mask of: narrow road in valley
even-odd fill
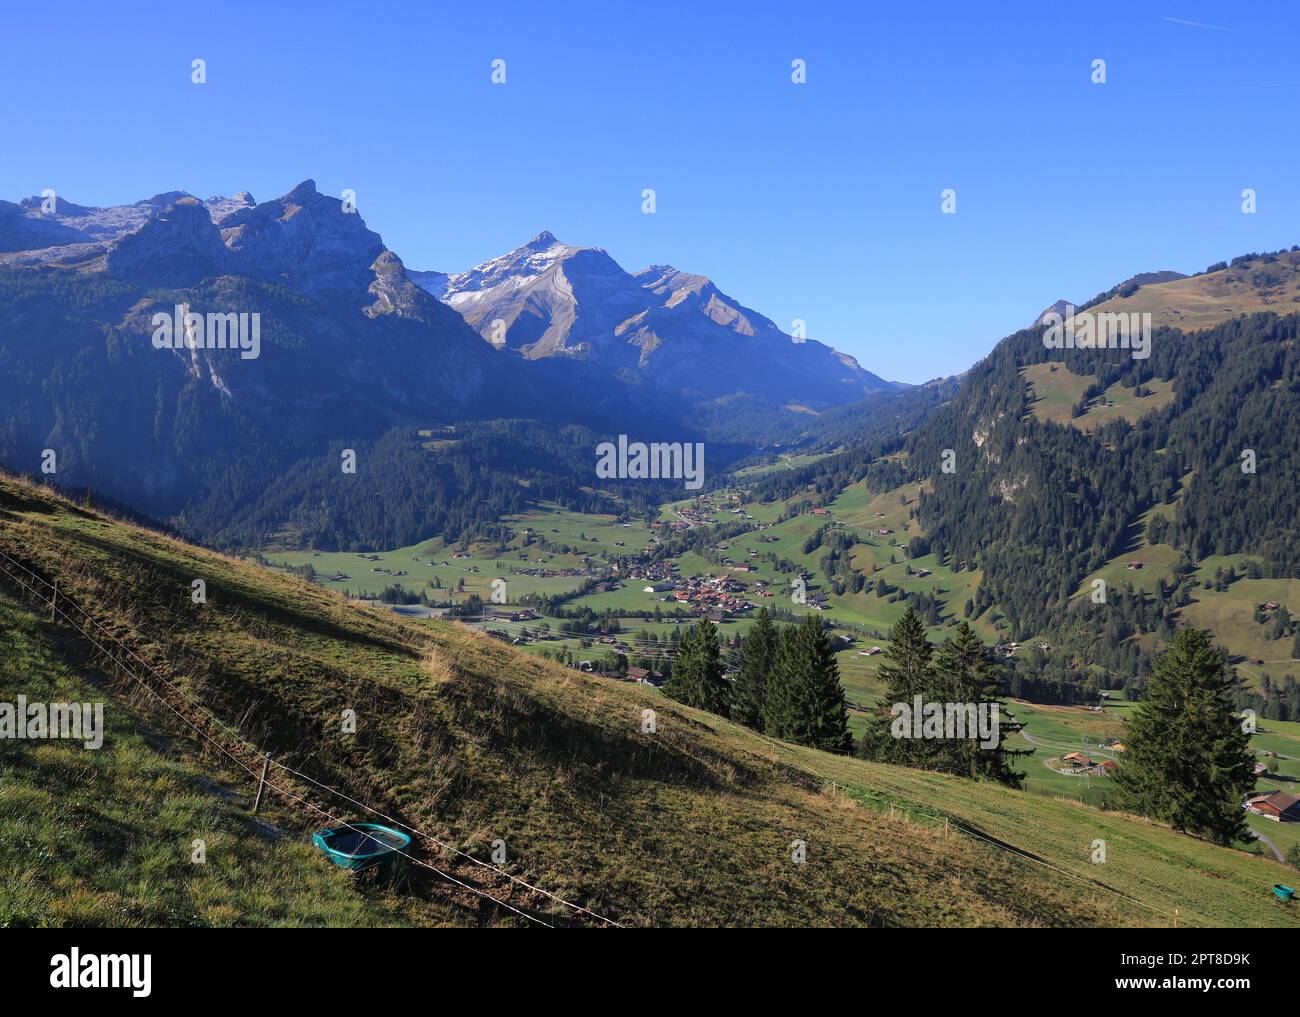
[[[1265,836],[1255,831],[1251,831],[1254,837],[1268,848],[1279,862],[1285,862],[1285,858],[1281,851]]]

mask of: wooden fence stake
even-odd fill
[[[264,757],[263,766],[255,799],[252,810],[254,816],[258,812],[263,795],[269,766],[269,755]]]
[[[53,592],[51,604],[51,612],[50,619],[51,623],[55,623],[56,617],[57,591],[57,578],[54,579],[53,586]]]

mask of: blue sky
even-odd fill
[[[550,230],[567,243],[604,247],[629,271],[660,262],[709,275],[726,292],[785,326],[804,318],[810,335],[853,354],[878,375],[914,382],[962,370],[1057,297],[1083,301],[1139,270],[1197,271],[1220,258],[1300,243],[1300,167],[1295,96],[1300,87],[1300,8],[1293,4],[1122,3],[1062,4],[701,3],[643,8],[621,3],[149,4],[45,3],[0,40],[0,87],[8,98],[0,152],[0,196],[14,201],[48,187],[79,204],[125,203],[165,190],[275,197],[309,176],[328,194],[355,189],[359,212],[411,268],[461,270]],[[939,213],[942,189],[957,190],[957,215]],[[1258,213],[1242,215],[1240,192],[1257,190]],[[207,61],[207,84],[190,83],[192,59]],[[807,84],[790,83],[791,60],[806,60]],[[491,84],[491,60],[506,60],[506,85]],[[642,189],[656,189],[657,213],[641,213]],[[1107,83],[1090,82],[1093,59],[1107,60]]]

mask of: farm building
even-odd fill
[[[1095,761],[1082,752],[1071,752],[1062,757],[1062,761],[1072,767],[1091,767],[1095,765]]]
[[[1257,795],[1248,799],[1246,806],[1247,809],[1266,818],[1277,821],[1300,822],[1300,798],[1280,791],[1276,791],[1263,795]]]
[[[627,678],[635,682],[657,686],[663,684],[663,676],[658,672],[644,668],[631,666],[627,670]]]

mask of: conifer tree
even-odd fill
[[[798,625],[776,626],[774,661],[766,684],[763,720],[765,733],[778,738],[835,752],[852,752],[853,740],[847,725],[847,713],[838,667],[829,639],[818,616],[809,612]]]
[[[1249,737],[1233,708],[1232,697],[1237,688],[1237,679],[1226,670],[1219,652],[1208,637],[1196,629],[1178,631],[1167,651],[1158,658],[1145,695],[1129,721],[1126,751],[1116,778],[1118,805],[1169,824],[1179,831],[1202,835],[1224,845],[1249,836],[1241,808],[1242,797],[1254,786],[1253,755],[1249,748]]]
[[[721,659],[718,631],[715,624],[704,617],[697,625],[696,648],[699,664],[697,683],[699,701],[694,705],[724,717],[729,716],[731,693],[730,682],[724,675],[724,669]]]
[[[794,666],[792,726],[790,737],[793,741],[829,752],[845,753],[852,752],[853,740],[848,728],[844,694],[838,666],[830,641],[819,617],[810,612],[793,631],[791,661]]]
[[[694,697],[693,684],[696,668],[693,662],[694,654],[694,627],[688,627],[683,634],[677,629],[673,634],[676,639],[669,676],[662,687],[664,694],[677,701],[690,705]]]
[[[859,745],[859,754],[874,760],[924,766],[930,753],[920,740],[900,740],[893,737],[891,707],[900,703],[911,707],[916,695],[926,695],[933,679],[931,664],[933,649],[926,636],[925,626],[914,608],[910,604],[893,629],[877,674],[886,689],[876,712],[869,718],[867,730]]]
[[[764,720],[767,686],[776,664],[778,636],[766,606],[757,611],[754,623],[740,644],[738,669],[732,688],[731,719],[760,731],[766,730]]]
[[[798,670],[795,658],[796,652],[794,644],[795,626],[791,625],[777,626],[772,667],[765,692],[764,715],[764,732],[773,737],[790,740],[796,724],[796,679]]]
[[[928,699],[958,706],[992,704],[999,700],[998,676],[985,647],[968,623],[964,621],[958,625],[955,635],[940,647],[933,664],[933,682]],[[937,768],[966,777],[992,779],[1011,787],[1020,788],[1024,775],[1014,771],[1010,760],[1029,752],[1005,749],[1005,740],[1020,728],[999,706],[999,721],[996,745],[986,747],[968,730],[966,738],[954,738],[940,743]]]
[[[664,687],[667,694],[685,704],[724,716],[728,715],[730,696],[730,686],[723,673],[716,626],[706,618],[702,619],[691,627],[681,641],[670,679]]]

